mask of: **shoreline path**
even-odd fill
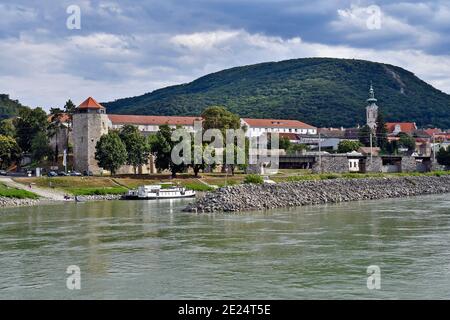
[[[0,177],[0,183],[4,183],[5,185],[9,187],[16,188],[32,192],[43,198],[58,201],[64,201],[64,193],[58,190],[54,189],[50,189],[39,187],[33,184],[31,190],[28,185],[26,185],[13,181],[11,178],[7,177]]]

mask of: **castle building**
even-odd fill
[[[375,98],[374,91],[372,84],[371,84],[369,92],[369,97],[367,100],[368,104],[366,107],[366,112],[367,126],[373,131],[375,130],[376,126],[376,122],[378,115],[378,106],[376,105],[377,99]]]
[[[99,174],[101,171],[95,159],[95,147],[97,142],[101,136],[108,133],[108,124],[109,120],[106,114],[106,109],[91,97],[89,97],[75,109],[73,116],[73,138],[74,169],[81,172],[90,171],[95,174]]]
[[[161,125],[168,125],[172,128],[182,127],[188,132],[194,132],[195,128],[194,124],[198,121],[202,121],[202,117],[176,116],[157,116],[129,115],[107,114],[105,107],[100,104],[93,98],[89,97],[76,108],[73,117],[73,129],[72,133],[74,164],[74,170],[82,172],[91,172],[94,174],[101,174],[103,169],[99,167],[95,157],[95,146],[102,135],[106,134],[111,130],[117,130],[121,128],[125,125],[135,125],[143,135],[148,135],[156,133]],[[317,133],[317,128],[296,120],[254,119],[241,119],[241,124],[247,127],[246,135],[252,137],[259,136],[265,133],[288,133],[309,134],[313,135]],[[153,163],[152,157],[150,157],[148,164],[139,169],[139,174],[156,173]],[[133,168],[130,166],[122,166],[117,173],[133,173]]]

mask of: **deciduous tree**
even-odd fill
[[[119,135],[122,141],[125,145],[127,153],[127,159],[126,163],[134,167],[134,173],[137,174],[137,168],[147,163],[151,150],[147,140],[142,134],[136,126],[130,125],[125,125],[120,129]]]
[[[108,134],[101,136],[99,140],[96,145],[95,159],[98,161],[99,166],[111,172],[111,175],[115,174],[120,167],[126,163],[127,159],[127,151],[125,145],[120,138],[117,132],[111,130]]]
[[[8,167],[9,166],[14,162],[19,160],[21,156],[21,152],[20,148],[14,138],[13,138],[9,136],[0,135],[0,168]]]

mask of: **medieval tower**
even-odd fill
[[[106,109],[91,97],[89,97],[75,109],[73,116],[73,142],[74,164],[74,169],[81,172],[90,171],[94,174],[100,174],[101,171],[95,158],[95,147],[97,142],[101,136],[108,133],[108,125],[109,119],[106,113]]]
[[[369,97],[367,100],[368,104],[366,108],[366,112],[367,126],[373,131],[375,130],[376,126],[376,122],[378,115],[378,107],[376,104],[377,100],[374,95],[374,91],[372,85],[373,84],[371,84],[369,92]]]

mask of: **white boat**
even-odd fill
[[[125,198],[132,199],[164,199],[185,198],[194,197],[196,193],[192,190],[189,190],[183,187],[173,186],[163,189],[161,185],[143,185],[134,190],[129,190]]]

